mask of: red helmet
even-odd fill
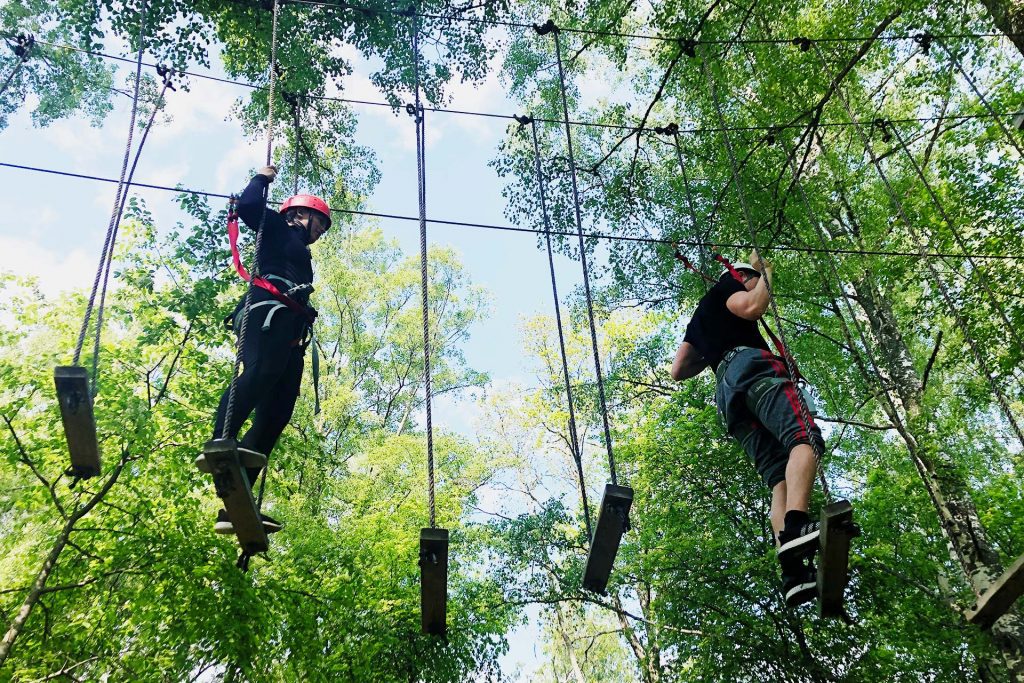
[[[307,194],[298,194],[288,198],[281,206],[280,211],[283,215],[289,208],[305,207],[318,212],[326,218],[328,229],[331,225],[331,212],[329,207],[325,201],[318,197]]]

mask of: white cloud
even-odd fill
[[[171,116],[171,121],[163,127],[159,134],[160,138],[172,141],[180,135],[190,135],[211,130],[223,123],[231,108],[236,95],[231,93],[230,86],[205,79],[192,78],[187,92],[183,91],[169,91],[165,97],[166,103],[164,113]]]
[[[109,137],[117,127],[108,125],[104,131],[93,127],[81,119],[62,119],[49,126],[46,132],[47,140],[61,151],[69,155],[77,166],[84,162],[98,162],[109,153],[110,145]],[[120,145],[123,152],[123,140]]]
[[[216,167],[214,185],[212,191],[226,194],[239,191],[248,182],[248,174],[251,169],[262,167],[265,156],[265,150],[255,142],[239,136],[238,140],[228,151],[221,155],[220,162]]]
[[[38,278],[38,286],[45,295],[52,296],[64,291],[83,287],[92,281],[95,271],[98,254],[91,255],[79,249],[59,254],[52,251],[35,242],[16,237],[0,236],[0,271],[12,273],[18,276]]]

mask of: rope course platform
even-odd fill
[[[1008,612],[1013,605],[1024,593],[1024,555],[1021,555],[992,585],[984,594],[980,596],[974,606],[965,613],[968,621],[982,628],[989,628],[1001,617]]]

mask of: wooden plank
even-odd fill
[[[422,528],[420,539],[421,601],[421,625],[423,633],[446,637],[447,576],[448,566],[449,533],[447,529],[433,528]]]
[[[242,467],[249,469],[260,469],[266,466],[268,461],[266,456],[255,451],[242,447],[238,447],[238,454]],[[211,468],[204,452],[195,459],[195,466],[203,473],[211,473]]]
[[[232,439],[215,439],[207,442],[203,449],[212,474],[217,495],[222,499],[241,548],[247,554],[266,552],[269,544],[262,522],[258,512],[244,468],[240,467],[236,441]]]
[[[599,510],[599,514],[588,557],[583,579],[583,588],[602,595],[606,594],[606,589],[622,536],[628,528],[628,516],[633,499],[633,490],[629,487],[606,484]]]
[[[1024,130],[1024,110],[1015,114],[1013,118],[1013,123],[1014,127],[1018,130]]]
[[[983,628],[989,628],[997,620],[1007,612],[1017,599],[1024,595],[1024,556],[1022,554],[984,594],[980,596],[972,609],[967,612],[967,620]]]
[[[99,475],[101,468],[100,455],[95,420],[87,370],[79,366],[59,366],[54,369],[54,380],[71,462],[70,473],[77,478],[89,478]]]
[[[820,549],[817,578],[819,597],[819,614],[823,617],[845,617],[844,603],[846,588],[849,581],[849,549],[852,538],[860,535],[860,530],[854,522],[852,505],[846,499],[824,507],[821,514]]]

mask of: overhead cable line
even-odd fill
[[[863,42],[869,38],[855,36],[823,36],[812,38],[802,36],[784,38],[695,39],[689,36],[669,36],[657,34],[646,34],[558,26],[561,31],[573,34],[681,43],[693,48],[699,45],[755,45],[821,43],[840,43]],[[323,0],[281,0],[287,4],[323,7],[355,11],[369,15],[388,14],[407,17],[411,14],[405,9],[386,9],[355,5],[345,2],[327,2]],[[419,18],[450,22],[475,23],[528,30],[533,28],[535,24],[504,20],[467,16],[442,15],[423,13],[412,13]],[[1021,34],[995,32],[991,33],[934,35],[934,37],[946,39],[1013,38]],[[872,39],[891,41],[920,41],[920,34],[896,34],[888,36],[880,36]]]
[[[772,245],[772,250],[801,253],[823,253],[841,255],[944,259],[961,259],[969,257],[980,260],[1024,261],[1024,255],[942,252],[921,252],[836,248],[818,248],[802,246]],[[713,242],[705,240],[691,240],[663,239],[596,232],[584,232],[584,237],[589,239],[671,246],[677,245],[706,248],[733,249],[751,249],[754,245],[746,243]],[[426,218],[427,224],[543,235],[545,231],[533,228],[431,218]],[[4,162],[0,162],[0,167],[108,183],[118,183],[117,179]],[[230,199],[230,194],[132,181],[130,186],[139,188],[225,199]],[[410,222],[419,222],[417,216],[350,209],[331,208],[331,213]],[[577,237],[576,231],[551,230],[550,235],[568,237]]]
[[[979,119],[995,119],[1002,125],[1002,119],[1012,119],[1017,112],[996,112],[982,99],[987,111],[983,113],[920,117],[891,118],[892,123],[925,123],[939,121],[959,121]],[[802,122],[779,123],[781,124],[721,127],[680,127],[677,132],[697,134],[710,133],[762,131],[773,132],[807,127]],[[424,111],[439,113],[505,120],[511,122],[516,121],[516,115],[499,113],[424,106]],[[177,74],[255,90],[263,90],[268,86],[181,69]],[[635,125],[576,120],[568,120],[569,124],[574,126],[635,132],[642,131],[658,132],[653,129]],[[112,54],[84,49],[69,45],[36,40],[36,44],[54,48],[70,50],[109,60],[134,64],[134,60]],[[338,102],[349,104],[395,109],[396,105],[389,102],[309,94],[308,99]],[[841,128],[875,125],[875,120],[819,121],[816,126],[822,128]],[[567,120],[535,117],[535,121],[542,123],[565,125]],[[143,66],[154,67],[158,65],[143,62]]]

